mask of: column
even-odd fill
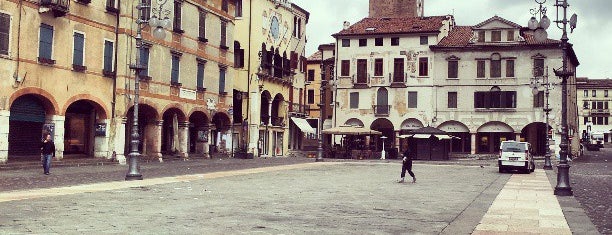
[[[9,127],[9,123],[10,111],[6,110],[0,110],[0,163],[6,163],[8,160],[8,141]]]
[[[53,140],[55,144],[55,155],[56,159],[60,160],[63,159],[64,147],[64,141],[65,127],[64,129],[65,116],[55,115],[50,115],[52,116],[47,116],[45,123],[52,124],[54,125],[54,133]]]
[[[147,141],[146,143],[151,146],[147,148],[148,150],[147,154],[152,158],[158,158],[159,162],[163,162],[161,150],[162,132],[163,124],[164,122],[163,119],[155,122],[155,124],[145,124],[146,126],[144,136],[146,136]],[[144,139],[146,137],[140,137]]]
[[[264,150],[264,153],[268,153],[266,155],[269,157],[273,155],[274,151],[272,141],[274,141],[273,139],[272,132],[270,129],[271,126],[272,128],[272,124],[271,122],[272,118],[271,114],[273,98],[271,98],[268,102],[268,123],[267,125],[268,127],[266,131],[267,141],[265,141],[265,146],[263,147],[267,150]]]
[[[520,138],[521,133],[515,133],[515,140],[517,141],[521,141],[521,136]],[[525,141],[527,141],[526,139]]]
[[[209,159],[211,158],[210,149],[210,142],[212,141],[211,137],[212,137],[211,131],[212,127],[213,124],[207,124],[207,126],[205,126],[205,134],[204,134],[206,139],[203,143],[203,151],[204,157]]]
[[[115,118],[114,120],[115,130],[115,134],[112,142],[113,142],[115,158],[119,163],[119,164],[123,165],[127,164],[126,159],[125,153],[126,137],[126,131],[127,119],[128,118],[125,117],[121,118]]]
[[[95,128],[97,128],[97,124],[102,124],[106,125],[104,131],[104,135],[100,135],[96,134],[94,136],[94,157],[97,158],[104,158],[109,159],[112,157],[109,153],[109,134],[110,132],[108,127],[110,127],[110,120],[108,119],[103,119],[105,120],[101,120],[97,121]]]
[[[178,132],[179,144],[178,149],[180,157],[184,158],[188,158],[189,142],[189,122],[180,122],[178,125],[179,129]]]
[[[261,106],[259,106],[260,92],[258,92],[258,88],[254,88],[249,94],[251,99],[250,112],[248,123],[248,152],[253,152],[254,156],[258,156],[259,152],[258,151],[259,129],[259,125],[261,121],[260,118],[260,113],[257,109]]]
[[[471,133],[471,154],[476,154],[476,133]]]

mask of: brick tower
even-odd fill
[[[424,0],[369,0],[369,18],[392,18],[415,17],[422,17],[424,9],[423,5]]]

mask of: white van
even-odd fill
[[[533,172],[535,169],[535,163],[533,158],[530,144],[527,142],[507,141],[503,141],[500,146],[500,151],[498,161],[499,172],[505,172],[509,170],[518,170],[527,173]]]

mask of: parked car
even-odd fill
[[[535,164],[532,154],[531,156],[532,151],[531,146],[528,142],[507,141],[503,141],[500,146],[500,151],[498,161],[499,172],[505,172],[511,170],[518,170],[527,173],[533,172],[535,169]]]

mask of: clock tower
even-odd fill
[[[424,16],[424,0],[369,0],[369,18],[392,18],[415,17],[420,17]]]

